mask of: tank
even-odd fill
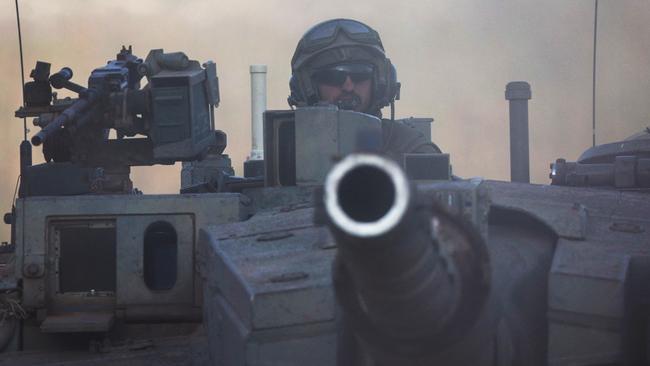
[[[648,363],[648,319],[650,256],[647,132],[628,141],[590,149],[574,164],[559,159],[552,167],[552,186],[453,177],[448,154],[407,154],[397,161],[376,154],[382,138],[381,121],[374,116],[323,106],[264,112],[262,157],[258,151],[242,177],[236,177],[226,153],[227,135],[214,129],[214,109],[219,103],[217,69],[213,62],[199,63],[182,54],[153,50],[144,61],[124,47],[114,60],[92,72],[86,88],[73,83],[70,69],[50,75],[49,64],[38,63],[26,88],[26,105],[15,113],[19,117],[34,117],[42,129],[31,142],[43,146],[46,164],[31,165],[29,144],[21,144],[21,193],[4,221],[12,226],[11,244],[3,248],[0,342],[3,361],[13,365],[51,364],[278,365],[635,365]],[[130,166],[183,162],[180,195],[145,195],[133,188],[129,178]],[[52,100],[51,88],[63,87],[78,92],[79,99]],[[412,118],[398,121],[430,133],[430,119]],[[140,89],[139,81],[146,76],[149,86]],[[115,138],[107,138],[107,129],[116,130]],[[519,104],[530,96],[513,97]]]

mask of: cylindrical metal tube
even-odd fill
[[[40,146],[49,136],[60,128],[77,119],[89,108],[95,105],[95,104],[99,99],[99,94],[91,90],[82,98],[80,98],[44,127],[37,134],[32,137],[31,141],[34,146]]]
[[[252,146],[251,152],[249,158],[251,160],[261,160],[264,158],[263,153],[263,114],[266,109],[266,81],[267,65],[250,65],[251,83],[251,124]]]
[[[505,94],[505,98],[510,101],[509,105],[510,121],[510,151],[511,181],[515,182],[530,183],[529,162],[529,143],[528,120],[528,100],[531,99],[531,89],[529,83],[522,81],[515,81],[507,84]]]
[[[411,191],[404,175],[396,165],[376,156],[366,155],[357,155],[340,163],[329,175],[326,185],[326,208],[339,244],[339,253],[359,297],[363,299],[365,314],[373,325],[385,334],[404,339],[415,338],[438,332],[446,323],[454,303],[453,286],[444,268],[438,265],[438,254],[434,249],[427,217],[414,212],[411,201]]]
[[[73,75],[73,71],[68,67],[63,67],[60,71],[56,73],[51,75],[49,79],[50,83],[54,88],[59,89],[63,88],[67,82],[71,79]]]
[[[157,60],[159,64],[167,68],[175,70],[182,70],[188,67],[189,63],[189,57],[182,52],[171,52],[169,53],[162,53],[158,54]]]
[[[21,174],[19,194],[22,198],[25,191],[26,183],[27,178],[26,169],[32,165],[32,147],[31,143],[27,140],[23,140],[20,145],[19,152],[20,150],[20,176]],[[12,235],[11,242],[15,244],[14,237],[14,226],[13,222],[9,223],[5,221],[5,223],[12,225]]]
[[[351,324],[352,329],[376,351],[419,357],[439,350],[463,336],[476,320],[487,293],[487,275],[484,271],[486,256],[482,241],[468,231],[438,206],[419,201],[401,169],[390,160],[370,154],[355,154],[347,157],[336,165],[327,176],[324,189],[324,206],[330,228],[338,244],[338,252],[333,274],[337,298]],[[394,345],[393,349],[382,349],[381,343]]]
[[[89,104],[88,100],[84,99],[79,99],[43,128],[37,134],[32,137],[31,141],[34,146],[39,146],[54,132],[77,118],[82,111],[86,110]]]
[[[23,178],[25,177],[24,170],[28,167],[32,165],[32,145],[27,140],[23,140],[20,145],[19,152],[20,150],[20,167],[21,175]]]

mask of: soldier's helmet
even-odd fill
[[[317,104],[319,100],[318,87],[314,81],[313,76],[317,71],[340,65],[361,64],[369,65],[372,69],[373,77],[372,99],[366,113],[379,115],[379,111],[382,107],[390,105],[398,97],[400,85],[397,81],[395,68],[386,56],[379,34],[375,30],[361,22],[349,19],[332,19],[318,24],[307,31],[298,43],[291,62],[292,72],[290,83],[290,94],[288,98],[289,105],[298,107]]]

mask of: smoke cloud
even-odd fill
[[[445,1],[329,0],[209,1],[205,0],[171,1],[143,0],[133,3],[78,0],[54,2],[22,0],[21,7],[26,77],[37,60],[51,62],[54,71],[66,65],[75,71],[74,81],[85,85],[90,71],[114,57],[122,45],[133,45],[136,54],[144,58],[151,48],[185,52],[190,58],[202,61],[210,59],[217,63],[222,101],[216,112],[217,127],[228,134],[228,151],[239,174],[250,147],[250,99],[248,64],[268,64],[268,109],[286,109],[291,54],[302,33],[315,23],[329,18],[346,17],[362,20],[379,31],[389,57],[396,66],[402,86],[402,100],[397,103],[397,116],[434,117],[433,140],[451,155],[455,175],[480,176],[491,179],[509,180],[508,114],[503,92],[508,81],[525,80],[531,84],[533,97],[529,104],[531,175],[534,182],[548,184],[548,163],[560,157],[572,160],[591,145],[591,101],[594,1],[551,0],[542,2],[514,0],[492,1],[449,0]],[[597,104],[597,143],[620,140],[650,125],[650,2],[643,0],[600,1],[599,6]],[[18,43],[13,2],[0,3],[0,67],[4,74],[0,95],[0,114],[4,123],[0,140],[0,212],[9,211],[18,171],[18,146],[23,135],[22,122],[12,116],[21,102]],[[133,169],[134,184],[146,193],[171,193],[179,191],[180,166]],[[0,227],[0,241],[9,239],[9,227]],[[40,149],[34,149],[35,162],[42,161]],[[38,129],[31,127],[30,136]]]

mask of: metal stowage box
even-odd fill
[[[335,363],[335,348],[334,299],[331,287],[330,268],[335,252],[333,242],[326,228],[314,226],[311,221],[313,208],[285,209],[259,213],[248,221],[218,226],[211,226],[201,230],[199,241],[199,269],[204,280],[204,323],[207,327],[210,357],[213,364],[233,366],[238,365],[330,365]]]

